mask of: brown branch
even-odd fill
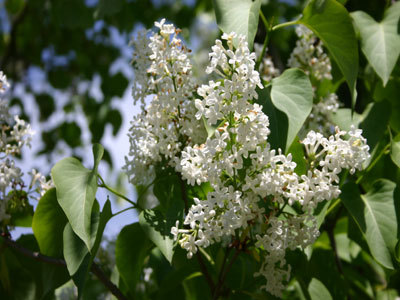
[[[31,258],[35,260],[49,264],[62,266],[63,267],[67,267],[65,260],[51,257],[42,254],[38,252],[34,252],[20,245],[14,241],[5,236],[1,235],[5,244],[6,245],[11,248],[23,255]],[[103,284],[117,299],[122,300],[128,300],[119,289],[118,287],[111,282],[98,265],[93,262],[91,267],[91,271]]]
[[[218,283],[215,289],[213,297],[214,300],[218,299],[219,295],[220,297],[220,292],[226,279],[227,274],[229,273],[230,269],[240,253],[240,247],[237,247],[234,255],[227,266],[227,267],[221,279]]]
[[[206,280],[210,288],[211,292],[211,294],[213,294],[215,290],[215,285],[210,275],[204,262],[200,253],[198,252],[197,251],[196,256],[198,261],[202,272],[205,277]]]
[[[222,284],[222,280],[226,263],[229,256],[229,253],[231,249],[231,247],[227,247],[227,249],[226,249],[222,265],[220,269],[219,276],[218,275],[217,287],[215,291],[215,295],[217,291],[221,285]]]

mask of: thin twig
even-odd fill
[[[16,251],[25,256],[44,263],[66,267],[66,263],[64,259],[55,258],[44,255],[38,252],[34,252],[20,245],[16,242],[12,240],[5,236],[1,235],[5,244]],[[122,300],[128,300],[119,289],[118,287],[111,282],[98,265],[93,262],[91,267],[91,271],[102,283],[117,299]]]
[[[264,41],[262,50],[259,57],[258,58],[256,63],[255,70],[259,71],[259,68],[261,64],[263,58],[266,51],[267,46],[269,41],[271,29],[271,25],[273,22],[273,20],[272,19],[269,25],[261,9],[259,13],[264,25],[266,31],[266,35]]]
[[[219,274],[216,288],[213,296],[215,300],[215,297],[219,291],[222,282],[222,278],[224,273],[224,269],[226,264],[227,258],[228,260],[229,253],[231,249],[231,247],[228,247],[226,250],[223,261]]]
[[[286,27],[288,26],[295,25],[299,24],[299,19],[298,19],[296,20],[295,20],[279,24],[276,25],[272,27],[272,31],[274,31],[280,28]]]
[[[234,255],[230,261],[223,275],[221,280],[216,287],[215,290],[213,299],[215,300],[218,299],[220,292],[221,289],[224,284],[226,277],[229,272],[231,267],[241,251],[239,247],[237,247]]]
[[[211,294],[213,294],[215,290],[215,285],[210,275],[204,262],[200,253],[201,252],[197,252],[196,255],[197,259],[199,263],[200,268],[203,274],[204,275],[207,282],[211,291]]]
[[[134,208],[139,210],[140,211],[144,210],[143,209],[138,203],[136,203],[120,193],[107,185],[103,179],[100,175],[101,174],[97,174],[98,178],[99,178],[101,183],[98,186],[106,189],[115,195],[123,199],[133,205]]]

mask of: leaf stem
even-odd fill
[[[295,20],[279,24],[276,25],[272,27],[272,31],[274,31],[281,28],[294,25],[299,24],[299,19],[298,19],[296,20]]]
[[[101,182],[98,186],[106,189],[115,195],[125,200],[131,204],[134,208],[139,210],[140,211],[144,210],[139,205],[128,198],[112,188],[107,185],[103,179],[100,174],[97,174],[97,175]]]
[[[325,215],[325,217],[329,215],[341,202],[340,198],[339,198],[334,201],[336,202],[333,202],[333,203],[328,209]]]
[[[237,247],[235,252],[234,255],[227,266],[225,271],[222,276],[215,289],[213,299],[214,300],[218,299],[220,292],[221,289],[226,279],[226,277],[230,270],[234,262],[237,258],[241,250]]]
[[[116,216],[126,211],[132,209],[136,209],[134,208],[136,207],[132,206],[127,208],[120,210],[122,211],[117,212],[110,217],[112,217]]]
[[[224,269],[228,258],[231,247],[228,247],[225,252],[225,253],[218,277],[217,285],[215,291],[214,289],[214,294],[213,296],[215,300],[218,295],[219,291],[219,290],[222,283],[222,278],[224,273]]]
[[[216,288],[214,283],[211,277],[203,260],[200,252],[196,252],[196,256],[199,263],[200,268],[202,273],[204,276],[211,291],[211,294],[213,294]]]
[[[255,70],[259,70],[260,64],[261,66],[262,59],[264,56],[264,54],[266,51],[267,46],[269,41],[272,23],[273,23],[273,21],[272,19],[270,24],[269,24],[263,13],[261,9],[259,13],[264,25],[266,32],[266,37],[265,37],[262,50],[258,58],[256,63]]]

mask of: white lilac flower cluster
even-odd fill
[[[329,58],[324,51],[322,41],[317,38],[308,28],[303,25],[296,26],[296,33],[299,38],[296,43],[296,47],[294,48],[288,61],[288,66],[301,69],[311,76],[313,85],[318,85],[318,84],[324,80],[332,80],[331,69],[331,63]],[[334,124],[331,119],[331,114],[337,112],[339,105],[337,94],[330,93],[322,97],[318,97],[314,103],[312,111],[304,127],[306,130],[304,133],[309,130],[314,130],[322,132],[326,134],[332,134],[334,128]],[[314,91],[317,87],[313,86]]]
[[[286,249],[303,248],[313,243],[319,234],[313,210],[319,202],[336,198],[340,193],[338,185],[338,175],[343,168],[349,168],[351,172],[361,168],[363,161],[369,157],[366,141],[361,135],[361,131],[353,129],[348,133],[350,139],[344,140],[345,132],[337,130],[337,134],[327,139],[320,134],[311,131],[303,141],[311,167],[306,174],[299,176],[295,171],[296,164],[291,160],[291,155],[285,155],[271,148],[267,140],[269,133],[269,121],[259,105],[252,102],[257,98],[256,87],[262,88],[258,71],[254,71],[255,61],[255,54],[249,51],[245,37],[232,34],[222,36],[228,47],[224,47],[222,41],[217,40],[210,54],[210,63],[206,73],[215,73],[223,78],[198,87],[197,93],[201,98],[195,100],[197,119],[205,118],[208,126],[217,126],[214,134],[208,137],[205,143],[200,145],[188,145],[182,152],[179,170],[188,183],[192,185],[209,182],[213,189],[205,199],[194,198],[194,204],[187,213],[182,230],[178,221],[170,231],[186,251],[189,259],[197,252],[199,247],[205,248],[216,242],[230,243],[236,236],[248,235],[256,236],[254,243],[264,254],[264,261],[259,271],[255,275],[263,275],[267,281],[264,289],[279,297],[284,287],[284,282],[289,280],[291,266],[286,266],[285,255]],[[291,214],[288,207],[299,203],[303,210],[301,214]],[[233,47],[234,38],[238,41],[237,48]]]
[[[285,155],[279,150],[272,149],[268,142],[269,122],[260,105],[253,102],[257,97],[256,88],[263,88],[259,74],[255,69],[255,53],[250,53],[245,37],[234,34],[223,34],[222,41],[217,39],[209,56],[210,61],[205,73],[218,78],[198,87],[194,83],[187,49],[178,37],[179,31],[172,25],[168,25],[163,21],[155,23],[160,33],[142,32],[134,42],[135,52],[133,61],[136,72],[133,94],[135,101],[141,100],[143,112],[134,118],[130,132],[131,145],[125,168],[132,184],[144,184],[154,175],[154,166],[161,163],[174,168],[191,186],[208,182],[213,189],[203,199],[193,198],[194,203],[188,211],[183,224],[177,221],[171,232],[182,248],[187,249],[187,257],[191,258],[198,250],[217,242],[232,246],[237,236],[244,236],[244,240],[263,254],[263,262],[259,271],[254,275],[266,277],[265,289],[275,295],[280,296],[290,276],[290,266],[286,266],[285,255],[286,249],[304,248],[314,242],[319,233],[313,210],[319,202],[339,197],[338,176],[342,169],[350,169],[351,173],[362,167],[363,161],[369,157],[368,148],[360,130],[353,129],[348,133],[339,130],[328,139],[311,130],[303,141],[310,167],[306,174],[298,175],[295,171],[296,164],[292,160],[291,154]],[[204,127],[209,129],[208,138]]]
[[[7,212],[8,205],[13,195],[10,191],[22,190],[25,186],[22,178],[23,174],[21,170],[16,164],[13,157],[20,154],[23,146],[30,146],[31,139],[33,134],[29,123],[19,119],[18,115],[12,115],[9,110],[8,102],[4,99],[0,99],[0,127],[1,132],[0,143],[0,222],[6,220],[10,217]],[[29,193],[35,192],[42,195],[45,191],[51,187],[51,182],[46,182],[45,177],[33,170],[32,177],[32,181],[29,187]],[[0,91],[1,97],[5,92],[10,87],[6,77],[0,70]]]
[[[130,143],[130,158],[126,157],[125,169],[129,177],[130,182],[134,184],[146,184],[154,175],[154,165],[164,160],[172,167],[176,167],[179,163],[181,150],[187,145],[201,142],[205,140],[206,134],[203,123],[195,118],[195,110],[193,93],[196,89],[192,74],[192,67],[189,57],[189,51],[178,36],[179,32],[172,24],[165,24],[165,18],[160,22],[156,22],[155,26],[159,29],[159,33],[148,31],[142,31],[132,43],[135,51],[133,61],[135,72],[135,80],[133,90],[134,102],[140,100],[143,112],[134,117],[129,133]],[[146,103],[150,98],[150,102],[147,106]]]
[[[291,67],[303,69],[307,74],[312,76],[320,82],[323,78],[330,80],[332,79],[331,70],[331,64],[329,58],[323,49],[323,45],[322,41],[317,38],[313,33],[313,32],[303,25],[296,26],[296,33],[299,38],[296,43],[296,45],[292,52],[287,64]]]

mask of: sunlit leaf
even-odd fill
[[[213,0],[218,27],[224,32],[227,33],[236,32],[234,33],[245,35],[250,49],[253,47],[253,43],[258,28],[259,12],[261,4],[261,0]],[[237,43],[237,39],[234,43]]]
[[[400,36],[398,30],[398,24],[400,16],[400,3],[398,2],[392,5],[385,13],[383,20],[379,23],[374,20],[371,16],[364,12],[360,11],[353,12],[351,15],[355,22],[356,28],[360,31],[361,45],[361,49],[376,72],[382,80],[384,87],[387,83],[400,54]]]
[[[56,188],[58,201],[69,221],[73,230],[79,238],[83,240],[90,251],[95,240],[91,238],[91,212],[97,189],[97,168],[103,154],[103,147],[98,144],[93,145],[94,163],[93,170],[86,169],[77,159],[69,157],[62,160],[55,165],[52,170],[52,175]]]
[[[288,132],[285,146],[284,151],[289,148],[311,111],[313,102],[312,87],[309,78],[304,72],[299,69],[288,69],[280,76],[272,80],[271,98],[273,103],[276,108],[285,113],[288,118]]]

